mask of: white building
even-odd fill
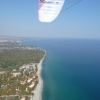
[[[31,88],[35,85],[33,81],[32,84],[29,85],[29,88]]]
[[[28,81],[28,83],[32,81],[32,78],[28,78],[27,83]]]
[[[11,74],[15,77],[19,75],[21,75],[21,73],[20,72],[16,72]]]

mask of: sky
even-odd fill
[[[38,18],[38,0],[0,0],[0,36],[8,36],[27,37],[33,37],[31,38],[37,37],[41,38],[39,37],[60,38],[85,38],[100,39],[100,0],[83,0],[79,3],[76,5],[65,11],[60,13],[59,15],[53,22],[49,23],[44,23],[39,21]],[[78,0],[65,0],[64,7],[63,5],[62,11],[77,1]]]

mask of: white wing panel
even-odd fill
[[[38,0],[38,8],[39,20],[42,22],[50,22],[54,20],[59,14],[63,5],[65,0]]]

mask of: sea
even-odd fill
[[[57,38],[35,38],[32,40],[28,41],[24,41],[21,43],[25,44],[39,47],[41,49],[46,51],[46,55],[43,62],[42,66],[42,70],[41,74],[43,81],[43,87],[42,96],[42,100],[100,100],[100,40],[92,39],[75,39]]]

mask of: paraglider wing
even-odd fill
[[[50,22],[54,20],[59,14],[63,5],[65,0],[38,0],[38,10],[39,20],[42,22]]]

